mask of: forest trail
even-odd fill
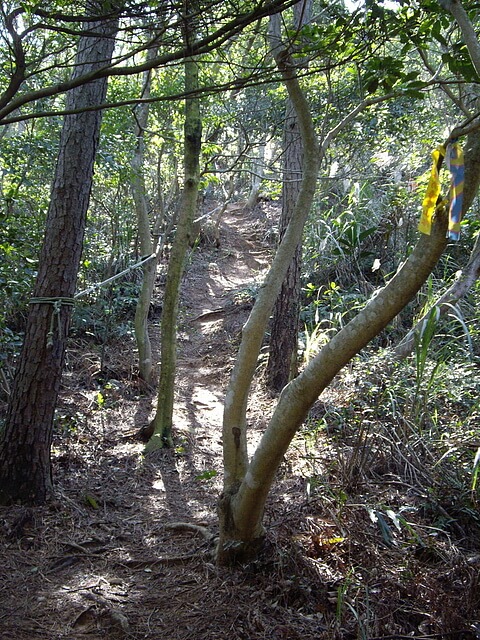
[[[193,249],[181,289],[181,315],[178,348],[177,389],[175,407],[175,429],[197,439],[204,440],[209,451],[218,448],[221,431],[224,393],[240,338],[240,333],[252,306],[256,290],[261,283],[268,268],[273,248],[265,239],[268,220],[258,208],[255,213],[249,212],[239,203],[228,206],[220,222],[220,243],[217,249],[201,246]]]
[[[219,249],[206,242],[191,250],[181,291],[173,447],[144,456],[144,446],[132,435],[152,418],[156,400],[155,390],[146,390],[135,375],[135,353],[132,342],[100,344],[72,340],[55,425],[53,453],[54,501],[39,508],[0,508],[0,640],[285,640],[352,640],[364,637],[441,637],[437,629],[463,629],[463,608],[475,594],[480,560],[469,549],[466,534],[456,544],[431,525],[426,495],[399,476],[380,470],[379,464],[389,464],[388,451],[377,456],[377,470],[370,470],[372,443],[362,448],[361,461],[371,473],[355,476],[359,434],[356,421],[349,430],[343,411],[353,411],[352,395],[359,392],[352,381],[329,390],[328,401],[314,410],[328,414],[328,431],[318,416],[295,438],[278,472],[266,509],[267,548],[256,561],[235,571],[215,566],[212,543],[195,532],[168,528],[172,523],[185,522],[217,532],[216,504],[222,487],[221,425],[224,393],[246,319],[272,253],[271,234],[279,211],[267,202],[251,213],[231,205],[221,221]],[[261,358],[248,413],[249,443],[254,446],[262,431],[274,402],[263,390]],[[409,529],[401,532],[388,524],[387,504],[391,514],[408,506]],[[158,354],[159,320],[151,322],[153,344]],[[372,514],[382,521],[392,537],[387,543]],[[479,637],[475,629],[460,636],[468,640]],[[158,286],[155,303],[161,303],[162,289]]]
[[[221,429],[224,395],[244,324],[272,254],[271,233],[278,210],[268,205],[249,213],[240,205],[230,205],[220,220],[220,247],[204,242],[192,249],[182,283],[178,340],[178,365],[174,417],[174,449],[165,449],[143,457],[143,445],[131,436],[153,416],[157,393],[147,392],[132,373],[133,344],[96,349],[94,345],[72,344],[59,405],[53,451],[53,461],[56,498],[52,504],[36,509],[13,507],[1,512],[0,528],[2,576],[0,580],[0,637],[16,640],[98,638],[142,638],[180,640],[226,638],[246,639],[246,623],[237,623],[238,616],[251,618],[258,599],[258,585],[247,586],[249,604],[244,612],[237,589],[245,580],[240,574],[228,578],[212,565],[211,547],[192,533],[168,530],[167,523],[183,521],[216,529],[216,503],[221,487],[222,452]],[[158,354],[159,320],[151,321],[152,347]],[[263,401],[257,393],[254,412],[263,418]],[[161,302],[162,289],[156,291],[157,302]]]

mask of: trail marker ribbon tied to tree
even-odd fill
[[[458,142],[452,142],[445,147],[441,144],[432,154],[433,162],[429,181],[422,205],[422,212],[418,228],[421,233],[430,235],[433,217],[437,206],[441,188],[439,170],[444,157],[450,175],[449,216],[449,223],[447,237],[452,240],[458,240],[460,236],[460,226],[462,213],[464,178],[464,159],[462,147]]]
[[[462,214],[464,179],[465,173],[463,151],[461,145],[456,142],[448,145],[447,150],[446,163],[451,175],[450,195],[449,224],[447,237],[453,240],[458,240],[460,236],[460,225]]]

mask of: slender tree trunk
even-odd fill
[[[262,522],[266,500],[277,470],[292,439],[304,420],[312,405],[338,372],[392,320],[416,294],[435,266],[447,245],[446,234],[449,216],[442,205],[437,210],[431,236],[421,235],[412,253],[398,272],[342,330],[333,337],[309,363],[302,373],[293,380],[283,389],[274,412],[250,463],[245,466],[243,477],[229,492],[224,491],[219,504],[221,529],[217,557],[219,564],[229,564],[247,559],[255,554],[262,542],[264,532]],[[480,149],[473,147],[465,155],[466,173],[470,177],[465,183],[464,213],[471,202],[479,183],[478,166],[480,159]]]
[[[82,248],[86,215],[92,183],[94,161],[98,145],[101,117],[101,112],[93,111],[65,116],[47,219],[45,236],[39,264],[39,271],[31,302],[24,342],[15,377],[0,446],[0,503],[6,504],[20,501],[31,504],[42,504],[52,491],[50,452],[54,412],[61,380],[72,298],[74,293]],[[102,67],[111,59],[117,24],[112,23],[88,23],[86,29],[97,34],[79,39],[74,77]],[[104,102],[108,80],[101,79],[71,90],[67,96],[67,109],[82,109]]]
[[[319,147],[309,107],[289,59],[280,48],[276,55],[278,65],[281,70],[292,102],[295,106],[304,145],[304,160],[302,186],[296,204],[294,213],[276,253],[272,266],[260,290],[249,318],[243,329],[241,343],[225,399],[223,424],[224,476],[224,486],[219,508],[222,525],[222,540],[226,540],[229,535],[227,531],[230,527],[228,504],[244,480],[248,464],[246,436],[246,413],[249,391],[254,374],[266,326],[295,250],[301,239],[304,225],[313,201],[322,153]]]
[[[166,445],[171,447],[172,441],[171,433],[172,427],[177,347],[176,342],[176,333],[179,293],[186,255],[190,242],[192,223],[197,207],[200,172],[200,161],[202,126],[200,111],[200,100],[196,97],[188,97],[185,102],[184,151],[184,161],[185,179],[180,212],[168,267],[161,326],[161,367],[156,414],[150,426],[151,437],[146,446],[146,451],[153,451]],[[187,94],[198,89],[198,65],[196,59],[190,58],[185,61],[185,90]],[[187,34],[188,43],[190,34]],[[150,435],[147,430],[146,435]]]
[[[340,121],[325,137],[323,143],[319,146],[309,106],[299,84],[294,67],[277,34],[279,30],[275,24],[278,18],[271,21],[273,34],[272,40],[277,40],[278,44],[273,47],[274,55],[296,112],[303,143],[303,173],[301,186],[294,212],[278,249],[271,267],[259,292],[249,318],[242,331],[242,339],[225,398],[223,421],[223,443],[224,475],[223,492],[219,502],[219,514],[221,525],[221,543],[219,547],[219,562],[229,562],[230,551],[238,550],[238,556],[242,555],[242,542],[236,536],[236,527],[231,511],[230,504],[243,482],[248,482],[247,428],[246,415],[249,393],[264,335],[272,310],[296,248],[301,240],[305,223],[314,198],[319,168],[331,141],[367,107],[386,100],[388,96],[367,99],[361,102]],[[230,538],[234,544],[229,545]]]
[[[136,214],[141,252],[142,256],[150,255],[156,250],[150,227],[151,223],[149,213],[144,174],[144,164],[145,130],[147,126],[149,110],[149,102],[139,104],[135,112],[135,130],[137,142],[132,161],[132,174],[131,185]],[[134,328],[139,360],[139,375],[147,384],[151,382],[153,368],[151,343],[148,330],[148,315],[155,282],[158,260],[152,259],[143,268],[143,274],[142,285],[136,307],[134,322]],[[146,71],[144,77],[142,98],[146,99],[150,96],[151,76],[152,71]],[[148,51],[147,60],[155,58],[159,48],[153,48]]]
[[[279,392],[286,385],[294,372],[293,362],[296,356],[298,335],[302,242],[300,241],[296,248],[274,308],[271,326],[269,352],[269,356],[266,373],[266,384],[272,391]],[[303,155],[303,148],[297,120],[293,107],[289,100],[284,130],[284,161],[282,203],[282,212],[280,220],[280,238],[282,238],[291,219],[300,189],[302,173]]]
[[[257,204],[259,192],[262,184],[265,164],[265,154],[266,146],[265,142],[261,142],[258,147],[257,156],[252,159],[251,166],[251,170],[252,172],[251,177],[250,192],[245,205],[245,209],[249,210],[253,210],[256,204]]]
[[[301,240],[297,246],[274,307],[270,335],[269,356],[266,373],[266,384],[272,391],[279,392],[296,373],[296,363],[300,301],[300,287],[302,248]],[[282,209],[280,221],[280,241],[283,236],[294,211],[301,186],[303,159],[303,144],[295,110],[289,98],[287,102],[283,138],[284,162],[283,172]],[[311,0],[301,0],[294,8],[295,28],[301,28],[310,18]]]

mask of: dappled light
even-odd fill
[[[296,0],[187,0],[183,2],[7,2],[0,8],[0,528],[0,636],[6,640],[329,640],[478,639],[480,635],[480,334],[479,317],[480,55],[478,7],[471,0],[335,2]]]

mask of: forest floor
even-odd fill
[[[368,478],[353,476],[354,456],[367,460],[368,450],[358,447],[358,436],[339,428],[337,417],[348,412],[356,390],[347,377],[339,378],[314,408],[304,430],[295,439],[281,467],[266,510],[267,547],[257,561],[237,569],[218,568],[214,563],[212,542],[198,532],[171,525],[189,522],[217,533],[216,502],[222,486],[222,402],[243,326],[272,253],[270,234],[277,211],[268,202],[248,213],[239,206],[230,206],[220,224],[220,247],[204,242],[192,250],[183,282],[174,429],[175,447],[146,456],[135,434],[151,420],[156,400],[154,390],[143,387],[135,375],[135,351],[131,341],[103,346],[72,339],[57,416],[53,453],[55,500],[41,508],[10,507],[0,509],[0,638],[12,640],[55,639],[145,638],[168,640],[324,640],[420,637],[468,639],[480,637],[479,528],[455,518],[451,527],[438,525],[438,512],[450,515],[438,500],[434,519],[429,497],[418,477],[397,475],[377,465]],[[250,447],[255,448],[275,401],[263,387],[264,358],[260,360],[249,409]],[[316,428],[321,417],[333,416],[329,430]],[[153,319],[152,332],[158,360],[158,319]],[[161,305],[161,281],[155,297]]]

